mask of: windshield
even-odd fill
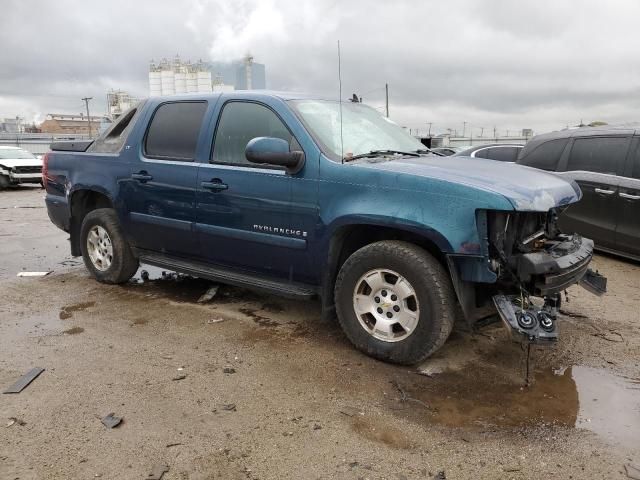
[[[336,101],[308,100],[294,100],[289,102],[326,153],[334,159],[347,158],[377,150],[391,150],[411,152],[424,149],[424,145],[391,120],[382,116],[374,109],[360,103],[342,102],[342,149],[341,145],[340,110],[340,103]]]
[[[34,159],[35,157],[29,152],[25,150],[21,149],[14,149],[0,148],[0,159]]]

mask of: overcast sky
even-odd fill
[[[501,133],[529,127],[540,133],[580,122],[598,120],[616,123],[640,120],[640,100],[640,2],[636,0],[540,0],[523,2],[510,0],[406,0],[380,1],[320,0],[199,0],[171,1],[3,0],[0,4],[0,117],[42,118],[49,112],[79,113],[84,107],[81,97],[92,96],[92,113],[104,113],[106,92],[110,89],[123,89],[140,96],[148,95],[148,60],[179,55],[184,59],[233,60],[250,51],[257,62],[266,64],[268,88],[338,95],[336,44],[339,38],[342,51],[343,97],[357,91],[370,104],[381,109],[384,103],[384,84],[389,83],[391,117],[399,123],[425,132],[427,122],[433,122],[433,130],[457,129],[460,134],[466,121],[477,135],[497,127]]]

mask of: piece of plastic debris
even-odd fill
[[[197,303],[204,303],[208,302],[214,298],[218,291],[219,287],[219,285],[214,285],[207,290],[197,301]]]
[[[151,473],[148,474],[147,479],[148,480],[161,480],[164,474],[165,473],[169,471],[169,467],[166,465],[155,465],[152,469]]]
[[[229,366],[227,366],[223,368],[223,373],[228,374],[232,374],[236,373],[236,371],[233,367]]]
[[[207,324],[213,324],[222,322],[226,319],[222,318],[215,318],[207,320]]]
[[[13,426],[15,424],[22,426],[26,425],[26,422],[16,417],[9,417],[9,421],[6,426],[9,427]]]
[[[179,381],[187,378],[187,375],[185,374],[181,374],[172,378],[172,381]]]
[[[446,480],[446,475],[444,470],[440,470],[433,478],[435,480]]]
[[[101,419],[102,423],[107,427],[111,429],[116,427],[121,424],[123,418],[119,417],[115,417],[114,413],[110,413]]]
[[[3,392],[4,394],[19,393],[44,371],[44,368],[39,367],[35,367],[21,377],[11,386]]]
[[[236,404],[230,403],[232,404],[225,404],[222,406],[222,410],[229,411],[236,411]]]
[[[45,276],[53,272],[49,271],[22,271],[17,274],[17,277],[36,277]]]
[[[630,463],[624,465],[625,471],[626,474],[628,478],[630,478],[634,480],[640,480],[640,465]]]

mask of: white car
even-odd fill
[[[41,183],[42,160],[22,148],[10,146],[0,146],[0,190],[12,185],[23,183]]]

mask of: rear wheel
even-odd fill
[[[9,185],[10,183],[9,178],[5,175],[0,175],[0,190],[6,189]]]
[[[414,364],[423,360],[440,348],[449,336],[453,327],[455,315],[455,296],[448,273],[436,259],[423,249],[413,244],[399,241],[382,241],[366,246],[352,254],[343,265],[338,275],[334,295],[340,325],[349,339],[358,349],[371,356],[382,360],[400,364]]]
[[[80,243],[83,259],[86,267],[97,281],[113,284],[122,283],[127,281],[134,275],[138,268],[139,262],[133,255],[119,224],[115,210],[108,208],[101,208],[89,212],[82,221]]]

